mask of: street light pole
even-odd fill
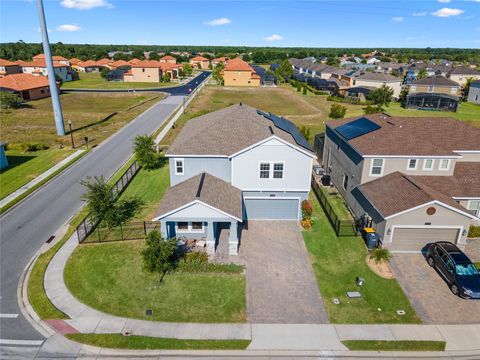
[[[71,139],[72,149],[76,148],[75,147],[73,135],[72,128],[72,123],[70,119],[68,120],[69,130],[69,131]]]
[[[44,11],[43,4],[42,0],[37,0],[37,5],[39,16],[39,20],[46,65],[47,67],[49,84],[53,110],[55,120],[57,135],[64,136],[65,132],[62,111],[56,82],[54,68],[50,48],[48,35]]]

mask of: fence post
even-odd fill
[[[147,236],[146,221],[143,221],[144,228],[144,232],[145,238]]]
[[[124,240],[123,231],[122,224],[118,224],[120,225],[120,230],[122,241]]]
[[[97,227],[97,231],[98,241],[101,242],[100,229],[100,223]]]

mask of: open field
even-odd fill
[[[51,98],[47,98],[27,103],[23,108],[12,110],[0,110],[2,134],[2,140],[11,143],[36,142],[44,143],[52,148],[63,146],[69,147],[71,144],[67,121],[72,120],[73,135],[76,146],[85,144],[84,136],[88,136],[90,145],[98,144],[165,96],[157,93],[118,93],[114,94],[106,93],[96,94],[76,93],[74,94],[62,94],[60,97],[64,116],[65,128],[67,135],[59,138],[56,134],[51,102]]]
[[[75,81],[66,82],[62,84],[61,89],[72,89],[76,88],[81,89],[128,89],[151,88],[156,88],[169,86],[173,86],[178,83],[172,82],[134,82],[112,81],[107,81],[101,77],[100,72],[87,73],[79,72],[80,79]]]

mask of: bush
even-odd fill
[[[364,109],[363,107],[364,113],[365,114],[373,114],[381,112],[381,109],[377,106],[367,105]]]
[[[383,261],[388,262],[390,261],[391,255],[388,249],[382,248],[384,249],[374,249],[370,254],[370,258],[374,260],[376,262],[374,263],[379,263]]]
[[[475,226],[471,225],[469,229],[468,236],[470,238],[475,238],[480,237],[480,226]]]
[[[18,95],[13,93],[3,91],[1,92],[0,93],[0,107],[3,109],[12,109],[19,108],[22,100]]]
[[[243,267],[239,265],[231,263],[230,264],[210,263],[208,261],[208,255],[203,252],[192,252],[184,255],[180,260],[176,269],[177,271],[191,273],[203,273],[207,272],[222,273],[240,273],[243,271]]]
[[[331,110],[329,116],[329,117],[333,119],[339,119],[344,117],[346,113],[347,109],[343,106],[338,104],[334,104],[331,106]]]
[[[10,150],[15,150],[25,152],[32,152],[49,149],[49,147],[43,143],[39,143],[27,142],[26,143],[22,143],[10,144],[6,147]]]
[[[306,218],[301,221],[301,226],[305,229],[311,229],[313,225],[313,220],[310,218]]]
[[[313,207],[311,201],[307,200],[303,200],[301,205],[302,209],[302,215],[303,219],[312,217],[313,212]]]

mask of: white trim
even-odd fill
[[[372,158],[370,165],[369,176],[374,177],[379,177],[383,176],[384,172],[385,164],[385,159],[384,159],[380,157],[378,158]],[[373,167],[374,161],[374,160],[382,160],[381,171],[381,173],[379,174],[372,174]],[[378,167],[377,165],[376,167]]]
[[[480,200],[480,197],[452,197],[453,199],[458,200]]]
[[[477,218],[471,214],[467,213],[436,200],[432,200],[434,201],[429,202],[410,208],[391,215],[384,217],[384,220],[388,220],[394,217],[407,213],[411,211],[416,210],[425,206],[430,205],[436,204],[447,208],[448,209],[458,213],[466,216],[475,220],[477,220]]]
[[[434,225],[433,226],[427,225],[392,225],[391,227],[390,242],[389,240],[388,244],[392,244],[393,242],[394,233],[396,228],[402,229],[402,228],[423,229],[458,229],[459,231],[458,236],[455,244],[459,244],[461,239],[464,228],[463,226],[458,226],[452,225],[454,226]]]
[[[422,169],[425,171],[433,171],[435,164],[435,159],[430,159],[431,158],[427,159],[424,159],[423,161],[423,165]],[[426,168],[426,164],[427,160],[431,160],[432,161],[431,168]]]
[[[480,153],[480,150],[453,150],[453,152],[469,153]]]
[[[185,233],[203,233],[205,232],[205,228],[204,221],[179,221],[175,221],[175,230],[176,232]],[[192,223],[194,222],[198,222],[202,224],[202,229],[200,230],[194,230],[192,226]],[[180,222],[186,222],[187,224],[187,228],[186,230],[182,229],[178,229],[178,223]]]
[[[300,211],[301,197],[287,197],[283,196],[279,197],[275,196],[274,197],[264,196],[254,197],[256,196],[246,196],[245,195],[244,200],[253,200],[257,199],[270,200],[296,200],[298,201],[297,208],[297,216],[296,220],[298,221],[300,218]],[[258,219],[261,220],[279,220],[277,219]],[[286,219],[284,220],[289,220],[287,219]]]
[[[182,210],[196,203],[199,200],[195,200],[191,202],[181,206],[164,214],[158,216],[152,219],[152,221],[157,221],[174,213]]]
[[[439,160],[439,164],[438,169],[440,171],[449,171],[450,169],[451,161],[452,160],[447,158],[443,158]],[[441,166],[444,159],[445,160],[449,163],[447,163],[447,167],[446,168],[442,168]]]
[[[271,173],[271,165],[272,165],[270,161],[258,161],[258,179],[261,180],[270,179]],[[268,173],[268,177],[264,178],[261,177],[261,172],[264,171],[266,172],[267,170],[261,170],[261,166],[263,165],[268,165]]]
[[[174,158],[174,169],[175,175],[179,176],[183,176],[185,173],[185,162],[183,158]],[[177,171],[177,162],[181,162],[182,164],[182,171],[181,173]]]
[[[259,161],[258,162],[258,180],[284,180],[285,178],[285,161],[278,161],[272,160],[274,161],[264,160],[266,161],[261,160]],[[276,164],[281,164],[283,165],[282,176],[281,178],[275,178],[274,175],[274,165]],[[269,177],[267,178],[262,178],[260,175],[261,169],[261,165],[263,164],[269,164]],[[267,170],[262,170],[265,171]]]
[[[226,155],[200,155],[202,154],[194,155],[193,154],[185,155],[181,154],[183,155],[166,154],[165,157],[170,158],[178,157],[183,158],[187,157],[192,158],[228,158],[228,156]]]
[[[260,189],[257,188],[253,189],[241,189],[243,193],[244,192],[282,192],[286,193],[293,192],[310,192],[310,188],[306,189],[287,189],[289,190],[281,189],[266,189],[262,188]]]
[[[423,155],[361,155],[365,158],[416,158],[423,159],[427,158],[438,159],[455,159],[462,158],[462,156],[443,156]]]
[[[411,158],[407,159],[407,166],[406,170],[409,171],[413,171],[417,170],[419,161],[419,159],[415,158]],[[410,167],[410,163],[411,161],[415,161],[415,165],[414,168],[412,168]]]

